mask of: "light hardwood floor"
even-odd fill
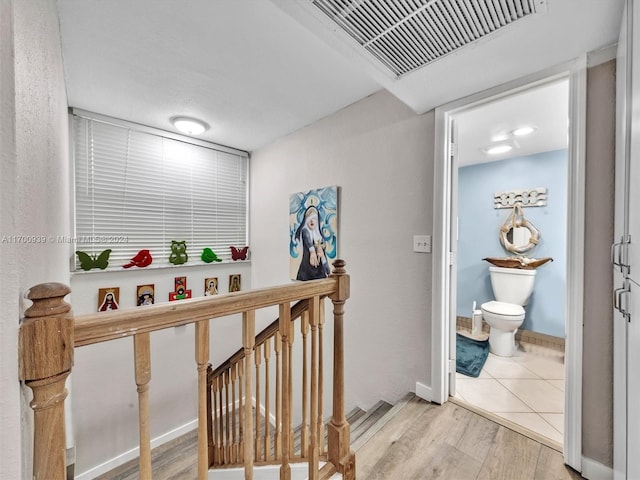
[[[559,452],[451,402],[438,407],[414,396],[399,413],[356,453],[357,475],[358,480],[387,480],[396,479],[417,480],[426,479],[463,480],[528,480],[581,479],[579,474],[563,464],[562,456]]]
[[[356,451],[357,480],[420,480],[424,479],[461,480],[526,480],[581,479],[580,475],[563,464],[562,456],[559,452],[451,402],[439,406],[412,396],[375,435]],[[153,451],[153,480],[196,480],[196,436],[195,431]],[[99,477],[99,480],[133,480],[138,478],[136,462],[131,462]]]

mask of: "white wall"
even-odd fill
[[[565,338],[565,329],[567,233],[566,229],[567,221],[568,157],[566,149],[562,149],[490,162],[468,165],[458,169],[458,226],[456,303],[458,316],[470,317],[473,302],[477,302],[477,307],[495,298],[489,275],[489,264],[481,259],[488,257],[510,257],[514,255],[503,247],[499,239],[501,228],[506,220],[513,213],[513,209],[495,209],[493,203],[494,193],[522,187],[526,188],[545,187],[548,193],[547,206],[523,207],[522,215],[533,224],[540,234],[540,243],[525,256],[541,259],[549,256],[553,261],[537,268],[533,292],[525,308],[525,319],[521,329]]]
[[[393,402],[415,387],[415,381],[430,384],[430,363],[431,255],[412,252],[412,235],[430,234],[432,226],[433,166],[433,111],[419,117],[387,91],[381,91],[271,145],[253,152],[251,162],[251,195],[252,279],[254,287],[286,283],[289,278],[288,200],[291,193],[335,184],[341,187],[339,211],[339,257],[347,261],[347,271],[351,276],[351,297],[346,304],[345,322],[346,402],[347,409],[357,406],[368,408],[381,398]]]
[[[76,349],[73,373],[73,423],[77,448],[75,472],[85,480],[115,467],[138,455],[122,456],[138,446],[138,406],[136,385],[134,380],[133,339],[127,338]],[[158,438],[174,430],[186,426],[186,431],[195,429],[193,422],[197,417],[197,373],[195,359],[194,325],[187,325],[151,334],[150,430],[152,439]],[[157,303],[168,301],[168,293],[173,290],[175,276],[187,276],[187,284],[194,298],[204,296],[204,278],[218,276],[221,295],[227,291],[229,274],[242,274],[242,290],[251,288],[250,264],[244,261],[188,267],[149,268],[114,271],[79,273],[73,275],[71,281],[72,293],[70,297],[75,316],[97,311],[98,288],[120,286],[120,308],[136,308],[136,286],[154,282]],[[210,362],[216,366],[241,347],[241,316],[234,316],[213,320],[210,325]]]
[[[0,478],[15,479],[30,478],[30,414],[18,382],[18,321],[25,306],[21,298],[31,286],[44,282],[57,281],[68,283],[69,277],[65,246],[48,241],[44,243],[25,243],[36,236],[69,235],[69,179],[67,140],[67,102],[64,84],[57,13],[55,0],[39,0],[23,1],[3,0],[0,12],[0,61],[2,66],[0,77],[0,132],[2,171],[1,175],[0,234],[4,241],[0,245],[0,329],[1,349],[0,362],[2,401],[0,417]]]

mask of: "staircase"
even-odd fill
[[[197,433],[195,430],[156,448],[152,450],[154,477],[160,480],[190,480],[196,478],[196,468]],[[351,426],[351,449],[357,451],[369,440],[407,404],[415,394],[409,393],[393,406],[382,400],[366,411],[356,407],[348,414],[347,419]],[[99,477],[94,480],[137,480],[139,476],[139,460],[134,459]],[[230,469],[222,469],[209,471],[209,479],[218,479],[231,480],[235,478],[244,480],[244,474],[240,468],[236,474]],[[270,474],[264,478],[278,478],[277,472],[268,472],[269,467],[261,467],[267,470],[263,475]],[[305,467],[300,477],[296,477],[292,475],[292,479],[298,478],[306,479],[306,465],[301,463]],[[299,435],[296,440],[296,445],[299,449]],[[341,479],[338,473],[332,479]],[[271,466],[271,471],[278,467]]]
[[[393,405],[385,401],[379,401],[367,411],[357,407],[352,410],[346,417],[351,429],[350,435],[351,449],[355,452],[374,436],[388,422],[416,395],[409,393]],[[225,468],[223,469],[213,469],[209,471],[209,480],[244,480],[244,468]],[[279,465],[255,467],[254,478],[258,480],[274,480],[279,478]],[[291,464],[291,480],[307,480],[307,467],[305,463]],[[300,451],[300,426],[294,429],[294,451]],[[342,480],[342,476],[336,472],[329,480]]]

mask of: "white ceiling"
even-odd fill
[[[169,119],[178,114],[202,119],[212,127],[198,138],[249,151],[270,143],[385,87],[419,114],[437,106],[617,42],[623,0],[547,0],[547,12],[525,19],[397,80],[376,67],[337,29],[304,12],[306,0],[58,0],[65,76],[70,106],[172,131]]]
[[[530,155],[541,152],[568,148],[569,106],[569,84],[567,78],[555,82],[526,90],[456,114],[454,119],[459,140],[457,152],[458,166],[480,163]],[[503,154],[492,155],[485,152],[488,148],[497,145],[510,145],[514,149]],[[512,131],[525,126],[536,128],[531,134],[524,136],[514,136]]]

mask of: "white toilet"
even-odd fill
[[[528,269],[506,268],[493,266],[489,268],[492,287],[496,300],[481,304],[481,310],[484,318],[490,327],[489,341],[490,347],[490,352],[500,356],[508,357],[512,356],[515,348],[515,332],[523,323],[525,316],[525,311],[523,306],[527,304],[532,292],[536,273],[536,269]]]

